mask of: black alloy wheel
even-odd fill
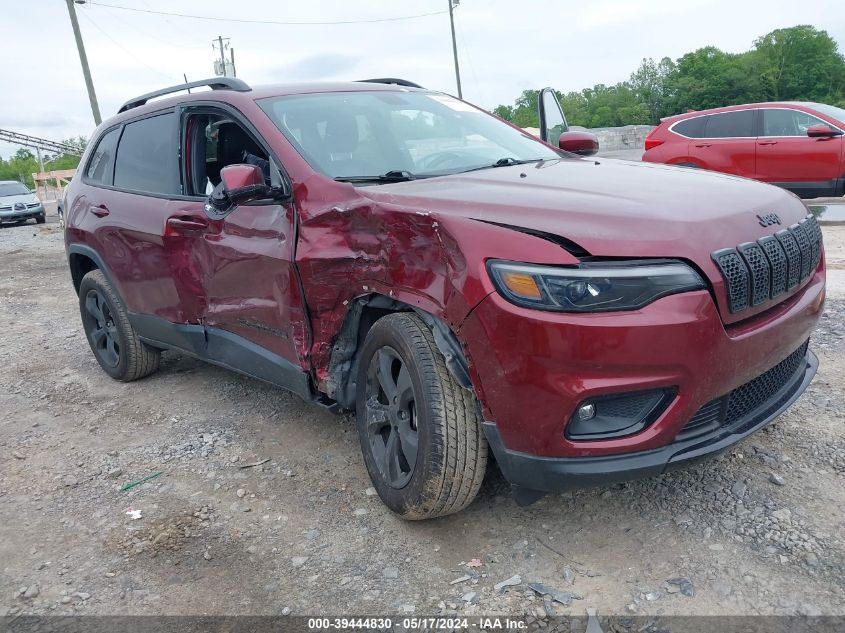
[[[384,480],[394,489],[400,489],[406,486],[413,475],[416,464],[419,444],[416,405],[417,401],[409,371],[397,352],[388,345],[377,350],[371,359],[367,374],[365,411],[367,435],[375,464]]]
[[[121,350],[117,328],[112,313],[112,309],[107,300],[99,290],[93,288],[88,291],[85,300],[84,327],[91,340],[92,346],[101,363],[108,367],[117,367],[120,361]]]

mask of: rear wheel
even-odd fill
[[[80,311],[84,330],[93,353],[103,370],[114,379],[127,382],[147,376],[158,369],[161,352],[149,346],[141,341],[129,322],[128,315],[118,295],[100,270],[92,270],[83,277],[79,290]]]
[[[476,495],[483,479],[487,460],[487,445],[482,433],[480,412],[473,394],[460,386],[448,370],[429,329],[419,317],[405,312],[385,316],[375,323],[369,332],[362,348],[357,381],[357,426],[367,469],[379,496],[390,509],[406,519],[426,519],[454,513],[468,506]]]

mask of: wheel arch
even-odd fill
[[[390,314],[401,312],[415,313],[431,329],[435,342],[450,372],[460,385],[469,390],[473,389],[466,356],[457,337],[447,323],[440,317],[419,305],[413,305],[403,300],[378,293],[370,293],[358,297],[350,302],[339,334],[333,345],[326,379],[321,387],[342,409],[351,410],[355,408],[356,378],[359,359],[358,353],[370,329],[381,318]]]
[[[691,169],[705,169],[703,166],[695,162],[688,158],[677,162],[666,163],[673,166],[690,168]]]
[[[97,252],[90,247],[80,244],[71,244],[68,249],[68,261],[72,279],[75,290],[78,294],[81,282],[84,276],[92,270],[98,269],[101,270],[111,284],[113,282],[110,274],[102,259]]]
[[[101,271],[110,285],[114,288],[119,298],[123,301],[123,295],[120,288],[110,270],[98,252],[88,245],[75,243],[70,245],[67,250],[68,256],[68,260],[74,287],[77,294],[83,277],[89,272],[96,269]]]

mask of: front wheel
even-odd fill
[[[429,329],[417,315],[406,313],[396,313],[384,317],[375,323],[367,335],[361,353],[356,385],[357,395],[356,422],[366,466],[373,484],[384,503],[394,512],[406,519],[427,519],[454,513],[469,505],[479,490],[485,471],[487,459],[487,444],[482,431],[480,410],[473,394],[460,386],[448,370]]]
[[[36,216],[36,223],[39,224],[44,224],[46,221],[46,217],[44,214],[40,214],[42,215]]]

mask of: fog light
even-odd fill
[[[595,405],[591,403],[592,404],[586,404],[579,407],[577,412],[579,420],[583,421],[587,421],[595,417],[596,411]]]
[[[574,440],[595,440],[626,436],[640,431],[653,422],[663,413],[677,394],[677,387],[669,387],[660,389],[606,395],[592,398],[577,405],[571,418],[564,431],[566,438]]]

